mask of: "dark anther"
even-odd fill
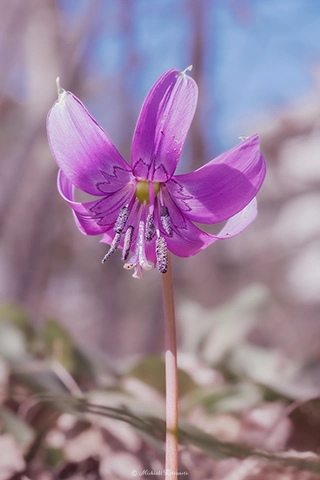
[[[125,262],[128,258],[130,251],[130,250],[132,243],[134,228],[133,226],[129,226],[126,231],[125,234],[124,238],[124,242],[122,251],[122,255],[121,259]]]
[[[163,205],[160,209],[160,215],[161,221],[163,228],[168,235],[171,236],[173,235],[169,213],[167,207]]]
[[[121,235],[121,233],[116,233],[114,238],[107,253],[102,260],[102,263],[106,263],[106,262],[110,257],[117,249],[120,243]]]
[[[151,241],[154,235],[155,231],[154,217],[152,213],[149,213],[146,220],[146,224],[145,237],[147,241]]]
[[[124,229],[129,216],[129,209],[127,206],[123,206],[125,207],[122,207],[118,215],[118,217],[114,226],[114,230],[116,233],[120,233],[123,232]]]
[[[166,240],[162,237],[158,237],[156,240],[156,253],[157,267],[159,271],[159,272],[163,274],[167,272],[168,268],[168,254]]]

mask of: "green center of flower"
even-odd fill
[[[150,183],[153,183],[154,193],[154,197],[156,197],[160,190],[160,183],[154,182],[150,182],[146,180],[140,180],[142,181],[138,181],[135,192],[136,197],[139,199],[142,204],[147,203],[145,204],[149,204],[150,202],[149,194],[150,190]]]

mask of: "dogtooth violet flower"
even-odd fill
[[[257,213],[256,195],[265,177],[265,163],[259,147],[258,135],[250,136],[231,149],[197,170],[186,174],[175,174],[187,133],[195,112],[197,101],[197,84],[187,73],[189,68],[182,72],[176,69],[168,70],[158,79],[149,92],[143,104],[133,137],[131,161],[130,165],[124,160],[105,132],[93,118],[77,97],[61,88],[58,81],[58,99],[48,114],[47,127],[50,148],[60,169],[58,175],[58,190],[73,210],[76,223],[81,232],[87,235],[103,234],[101,241],[111,245],[102,262],[104,263],[118,248],[122,249],[122,258],[126,269],[134,269],[134,277],[140,278],[143,270],[149,270],[155,263],[161,273],[166,273],[168,265],[168,250],[181,257],[193,256],[217,240],[233,237],[246,228],[254,219]],[[215,235],[204,232],[193,223],[214,224],[227,221],[219,234]],[[78,202],[73,198],[75,188],[99,198],[92,201]]]

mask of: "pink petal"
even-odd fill
[[[234,237],[243,231],[255,218],[257,214],[257,203],[255,198],[240,212],[231,218],[217,235],[213,235],[205,232],[200,229],[187,219],[166,193],[164,196],[165,202],[170,214],[171,224],[173,232],[173,236],[169,237],[162,232],[166,239],[169,250],[176,255],[182,257],[186,257],[193,256],[217,240],[222,240]]]
[[[266,169],[265,162],[259,148],[259,140],[257,135],[253,135],[230,150],[224,153],[194,172],[183,175],[174,176],[167,184],[169,193],[185,216],[191,220],[203,223],[219,223],[224,221],[241,211],[256,195],[260,188],[265,176]]]
[[[156,82],[148,94],[142,107],[134,135],[132,149],[132,158],[131,163],[134,174],[139,178],[148,179],[159,182],[166,182],[173,175],[179,160],[186,136],[193,118],[197,102],[197,86],[193,79],[185,73],[176,69],[172,69],[164,73]]]
[[[255,197],[245,208],[235,215],[228,220],[225,225],[222,229],[215,237],[220,240],[231,238],[239,234],[251,224],[256,217],[258,212],[257,207],[257,201]]]
[[[92,117],[82,103],[72,93],[63,91],[59,95],[58,101],[54,104],[47,117],[47,130],[50,147],[58,165],[73,185],[88,193],[99,196],[119,190],[132,178],[131,170],[129,166],[121,156],[104,131]]]
[[[76,223],[80,231],[87,235],[96,235],[112,231],[120,210],[123,206],[129,203],[134,193],[134,187],[127,185],[122,189],[103,198],[94,201],[82,203],[74,201],[74,187],[61,169],[58,175],[58,188],[61,195],[68,203],[73,210]]]

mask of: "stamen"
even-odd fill
[[[103,265],[118,248],[120,243],[121,237],[121,235],[124,229],[129,216],[129,210],[128,206],[125,206],[121,208],[114,226],[115,235],[110,246],[109,250],[102,260]]]
[[[122,207],[119,213],[118,217],[114,226],[114,231],[117,233],[122,233],[124,229],[129,216],[129,210],[128,206],[123,206],[125,207]]]
[[[145,237],[147,241],[151,241],[154,235],[155,231],[154,217],[153,213],[149,213],[146,220],[146,226]]]
[[[103,265],[117,249],[120,243],[121,235],[122,234],[117,232],[113,240],[107,253],[102,260]]]
[[[166,241],[163,236],[162,238],[161,236],[156,239],[156,255],[157,265],[159,272],[163,274],[167,272],[168,268],[168,254]]]
[[[130,225],[127,229],[125,233],[124,242],[123,247],[121,260],[125,261],[127,260],[129,255],[133,237],[134,227]]]
[[[166,233],[170,236],[174,235],[171,227],[171,222],[168,210],[166,206],[164,205],[163,204],[160,208],[160,217],[162,225]]]

